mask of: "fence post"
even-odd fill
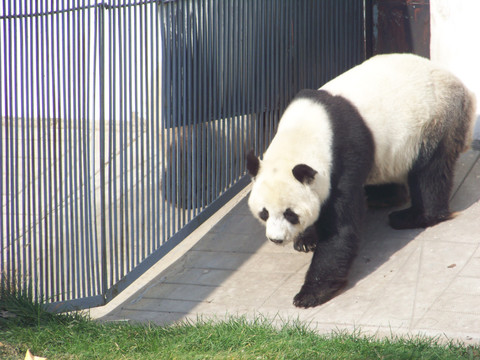
[[[100,147],[99,151],[100,171],[100,209],[101,213],[100,226],[101,256],[101,293],[105,300],[105,295],[108,289],[107,278],[108,280],[107,271],[106,233],[106,205],[105,201],[106,197],[105,166],[105,62],[104,15],[105,8],[109,5],[102,2],[97,5],[98,32],[99,70],[99,127]]]

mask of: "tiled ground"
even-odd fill
[[[291,301],[301,286],[312,255],[295,252],[292,248],[279,247],[266,241],[263,228],[250,214],[244,199],[175,263],[157,276],[129,299],[105,316],[104,320],[152,321],[161,324],[166,324],[186,318],[194,319],[198,316],[222,318],[229,315],[266,316],[282,321],[293,319],[303,320],[319,331],[326,332],[337,329],[359,330],[380,335],[420,333],[471,342],[480,341],[480,207],[480,152],[470,151],[464,155],[458,165],[455,189],[451,204],[452,210],[460,212],[455,219],[424,230],[395,231],[387,226],[387,213],[391,210],[370,210],[367,217],[364,239],[350,274],[350,282],[345,290],[327,304],[308,310],[295,308]]]

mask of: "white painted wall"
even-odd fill
[[[480,23],[479,19],[480,13],[480,0],[430,0],[431,14],[431,59],[442,64],[456,74],[477,96],[477,121],[474,138],[480,143]]]

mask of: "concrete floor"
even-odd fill
[[[425,230],[396,231],[387,226],[387,215],[391,210],[369,210],[360,250],[351,270],[347,288],[330,302],[311,309],[298,309],[292,305],[293,296],[299,291],[311,259],[311,254],[298,253],[291,248],[277,246],[265,240],[264,229],[251,215],[246,204],[245,192],[236,201],[236,206],[222,217],[215,226],[203,230],[204,235],[185,242],[167,264],[153,269],[109,305],[92,311],[92,316],[107,321],[148,321],[160,324],[167,324],[185,319],[212,318],[222,319],[231,315],[244,315],[249,318],[264,316],[279,322],[298,319],[306,322],[313,328],[325,334],[335,330],[359,331],[380,336],[422,334],[472,343],[480,341],[480,203],[480,152],[471,150],[463,155],[457,166],[456,181],[451,203],[452,210],[460,212],[456,218]]]

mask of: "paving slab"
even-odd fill
[[[200,317],[222,319],[231,315],[252,318],[264,316],[280,323],[291,320],[301,320],[320,332],[343,331],[355,331],[382,336],[420,334],[439,337],[446,340],[455,339],[469,343],[480,341],[480,262],[480,152],[472,150],[464,154],[458,163],[451,206],[458,214],[454,219],[424,230],[420,229],[400,231],[391,229],[387,223],[388,214],[392,209],[372,209],[368,211],[365,228],[358,255],[350,272],[349,283],[342,293],[327,303],[311,309],[297,309],[291,302],[301,286],[312,255],[296,252],[293,248],[277,246],[266,241],[262,225],[250,215],[245,197],[202,237],[182,254],[167,268],[154,275],[127,299],[100,318],[105,321],[121,321],[152,322],[163,325],[186,319],[194,320]]]

